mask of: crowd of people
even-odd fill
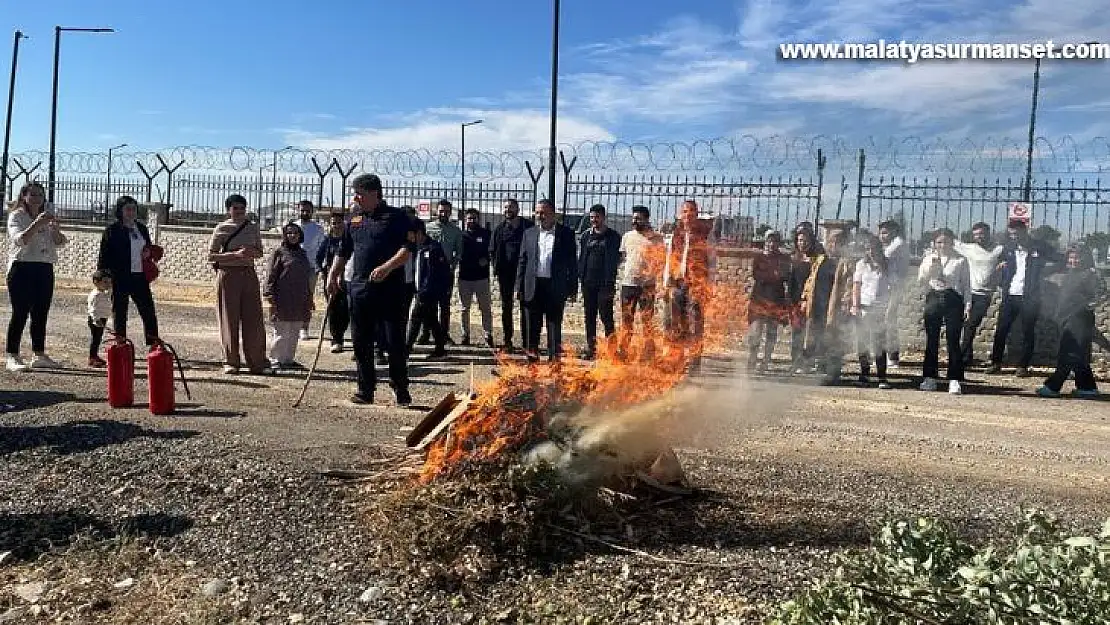
[[[326,227],[318,223],[312,201],[299,202],[299,217],[281,226],[281,244],[269,254],[261,280],[255,264],[265,256],[259,224],[249,219],[247,199],[234,193],[225,200],[227,218],[213,229],[207,257],[214,274],[224,373],[265,375],[304,367],[295,360],[299,341],[307,339],[321,279],[326,297],[331,353],[352,352],[358,385],[350,401],[363,405],[375,401],[378,365],[385,367],[398,405],[410,404],[408,359],[417,344],[432,346],[425,358],[442,359],[448,345],[472,345],[471,308],[477,303],[482,335],[474,344],[522,355],[530,362],[563,357],[564,308],[582,296],[586,337],[579,358],[593,360],[602,349],[619,360],[653,358],[659,333],[655,320],[658,295],[663,299],[663,329],[670,343],[692,350],[692,369],[699,363],[714,248],[711,223],[698,218],[698,203],[685,200],[668,239],[652,227],[648,207],[632,208],[632,229],[622,234],[609,227],[604,205],[589,207],[589,227],[579,234],[557,221],[553,202],[537,201],[533,220],[523,217],[517,199],[503,201],[503,219],[490,231],[477,210],[467,209],[460,228],[449,200],[439,201],[434,218],[427,223],[412,209],[387,205],[379,177],[368,173],[354,178],[352,209],[329,214]],[[973,341],[997,290],[1002,298],[986,374],[999,373],[1011,330],[1018,321],[1024,337],[1016,375],[1028,376],[1046,278],[1062,272],[1056,319],[1061,331],[1058,368],[1037,393],[1054,398],[1072,375],[1080,398],[1098,395],[1090,363],[1092,342],[1110,347],[1096,327],[1092,307],[1102,293],[1102,283],[1084,249],[1069,249],[1062,259],[1048,246],[1030,236],[1026,221],[1010,221],[1005,243],[994,244],[987,224],[975,224],[970,242],[962,242],[947,228],[935,230],[915,276],[910,270],[910,251],[897,221],[888,220],[850,242],[850,225],[824,224],[823,242],[810,222],[798,224],[789,243],[777,232],[767,232],[752,264],[746,345],[751,370],[770,370],[780,327],[790,328],[790,372],[822,374],[823,383],[834,384],[842,377],[845,354],[856,349],[860,384],[889,388],[888,372],[900,368],[899,316],[914,288],[926,290],[921,318],[926,337],[921,390],[935,390],[940,380],[940,338],[943,329],[947,345],[947,391],[962,394],[965,370],[974,363]],[[18,371],[57,367],[44,348],[58,248],[68,243],[39,183],[22,188],[8,215],[9,259],[7,282],[12,311],[7,334],[7,370]],[[99,354],[104,333],[127,338],[128,307],[134,301],[148,347],[160,342],[152,285],[163,253],[139,218],[136,199],[124,195],[115,204],[115,221],[104,229],[88,301],[89,367],[106,366]],[[492,281],[500,293],[502,341],[494,342]],[[29,319],[32,358],[21,358],[20,342]],[[458,301],[461,333],[457,344],[451,334],[451,311]],[[641,338],[637,355],[630,353],[638,319]]]
[[[910,272],[909,251],[898,222],[890,219],[879,224],[877,236],[862,232],[856,239],[858,254],[848,253],[848,226],[826,227],[824,244],[817,242],[813,225],[805,221],[794,230],[793,247],[785,252],[781,235],[771,231],[764,236],[764,251],[753,260],[747,343],[749,369],[769,369],[780,325],[791,327],[791,367],[793,374],[821,373],[825,384],[836,384],[843,374],[843,355],[851,351],[852,335],[859,366],[858,385],[870,385],[873,370],[878,389],[891,389],[887,373],[900,367],[899,319],[911,293],[924,289],[924,302],[920,317],[926,337],[920,390],[934,391],[940,382],[940,341],[942,330],[946,339],[947,364],[944,374],[949,394],[963,394],[966,370],[975,363],[974,340],[997,290],[1001,297],[992,348],[983,373],[1000,374],[1013,325],[1020,321],[1022,339],[1015,375],[1028,378],[1037,340],[1035,328],[1041,312],[1048,310],[1060,331],[1057,369],[1036,392],[1043,397],[1058,397],[1067,378],[1074,377],[1076,397],[1096,397],[1098,392],[1091,366],[1092,342],[1110,351],[1110,342],[1097,330],[1093,308],[1103,295],[1103,280],[1093,268],[1093,256],[1082,247],[1071,247],[1061,256],[1050,246],[1030,235],[1027,221],[1009,220],[1004,243],[994,243],[987,223],[973,225],[970,242],[961,242],[951,230],[942,227],[933,232],[916,275]],[[1055,303],[1044,301],[1045,283],[1059,273],[1059,290]]]

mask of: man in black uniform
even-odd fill
[[[353,262],[353,276],[349,284],[353,349],[357,366],[358,389],[350,400],[357,404],[373,403],[376,381],[374,346],[380,323],[388,355],[389,375],[398,405],[409,405],[411,401],[407,368],[408,351],[405,342],[405,313],[402,306],[405,287],[404,265],[412,253],[410,235],[415,229],[411,218],[398,209],[388,206],[382,198],[382,186],[378,175],[364,174],[355,178],[352,184],[356,207],[348,223],[342,243],[328,275],[327,291],[330,297],[336,293],[347,262]]]
[[[515,295],[516,277],[522,240],[525,231],[536,224],[520,216],[520,208],[516,199],[509,198],[503,203],[504,221],[497,225],[490,238],[490,261],[499,286],[501,309],[501,318],[504,338],[503,351],[511,352],[513,348],[513,308],[516,300]],[[527,344],[526,323],[521,305],[520,327],[522,344]]]

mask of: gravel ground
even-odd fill
[[[825,386],[779,373],[746,378],[722,358],[691,383],[705,388],[705,404],[690,415],[689,437],[678,450],[685,469],[702,496],[670,504],[611,541],[658,557],[713,565],[673,564],[587,542],[567,557],[516,567],[478,588],[452,592],[431,588],[374,564],[380,531],[366,518],[368,490],[320,476],[322,468],[359,468],[399,450],[404,431],[444,394],[488,377],[492,358],[483,349],[453,350],[451,360],[432,364],[413,358],[413,408],[392,407],[391,393],[379,393],[380,405],[364,408],[345,404],[352,387],[349,355],[322,354],[321,373],[300,409],[288,408],[303,379],[220,375],[214,311],[201,306],[160,306],[164,335],[188,359],[191,401],[179,394],[180,415],[156,418],[142,407],[113,411],[104,403],[104,374],[82,368],[86,332],[81,294],[61,293],[52,312],[50,351],[71,366],[63,371],[15,375],[0,371],[0,459],[0,622],[320,622],[457,623],[474,622],[754,622],[812,577],[828,571],[830,555],[866,545],[869,528],[892,516],[925,514],[945,518],[976,538],[1002,537],[1022,506],[1046,508],[1072,524],[1093,527],[1110,509],[1110,406],[1102,401],[1042,400],[1031,396],[1039,380],[993,379],[991,388],[974,382],[962,398],[914,391],[911,367],[893,391]],[[302,344],[300,360],[310,362],[314,342]],[[147,392],[140,378],[136,396]]]

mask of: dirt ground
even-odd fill
[[[179,415],[152,417],[144,406],[117,411],[106,406],[104,373],[84,368],[87,337],[82,293],[63,291],[51,312],[49,351],[66,369],[0,376],[0,622],[367,623],[568,622],[756,622],[775,604],[830,568],[830,555],[866,545],[870,528],[891,516],[928,515],[946,519],[973,537],[998,538],[1025,506],[1053,511],[1069,524],[1089,530],[1110,513],[1110,404],[1097,400],[1040,400],[1032,392],[1041,380],[971,375],[965,396],[919,392],[913,362],[896,373],[894,389],[818,386],[813,378],[777,372],[748,377],[726,356],[717,357],[690,383],[706,392],[678,452],[690,480],[705,495],[674,503],[665,528],[645,518],[642,531],[608,541],[685,564],[657,560],[595,544],[582,544],[577,556],[516,569],[476,589],[435,589],[375,565],[377,530],[365,515],[367,491],[320,475],[327,468],[364,468],[402,448],[404,433],[443,395],[489,378],[495,361],[488,349],[452,348],[449,360],[425,364],[422,350],[411,361],[413,407],[397,408],[384,384],[373,407],[354,407],[345,401],[353,387],[350,354],[322,353],[318,375],[300,409],[290,408],[304,376],[222,376],[214,311],[203,304],[160,304],[162,335],[186,358],[191,400],[178,388]],[[301,343],[298,359],[309,364],[316,340]],[[139,365],[136,396],[145,399],[144,367]],[[6,294],[0,319],[8,318]]]

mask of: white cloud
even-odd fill
[[[458,152],[460,140],[460,123],[478,119],[484,119],[482,124],[467,128],[467,150],[477,152],[505,152],[535,150],[547,145],[549,140],[549,117],[547,111],[529,110],[500,111],[496,110],[440,108],[431,109],[407,116],[407,123],[400,125],[348,129],[344,132],[329,135],[293,129],[287,130],[284,135],[287,142],[304,148],[326,150],[351,149],[396,149]],[[558,129],[558,143],[576,143],[584,141],[615,141],[615,135],[605,127],[580,118],[560,115]]]

